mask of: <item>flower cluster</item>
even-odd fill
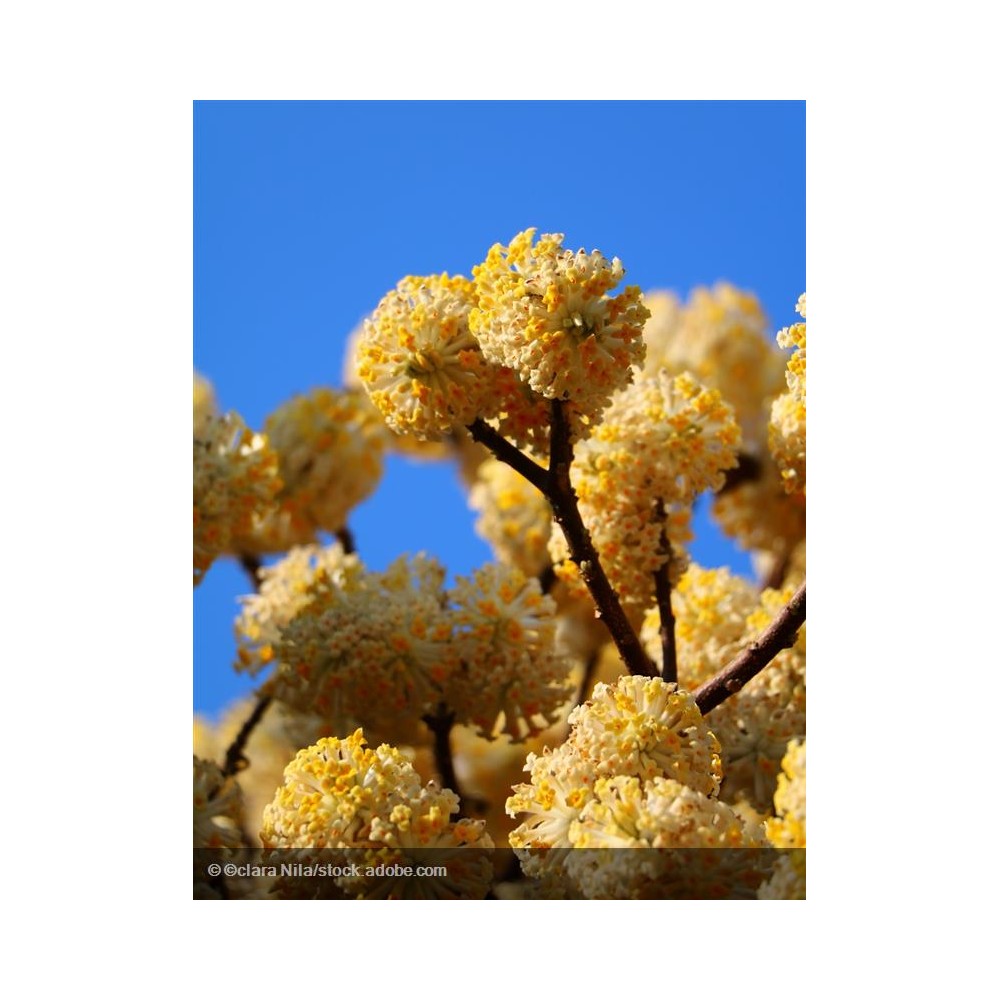
[[[783,388],[784,357],[766,337],[767,320],[755,295],[725,283],[718,283],[711,289],[700,287],[693,290],[685,307],[670,293],[653,293],[645,297],[652,316],[646,326],[647,357],[645,371],[650,374],[662,367],[674,375],[687,371],[708,387],[718,389],[734,410],[743,435],[744,445],[756,452],[764,448],[769,403]]]
[[[786,850],[778,860],[773,877],[759,889],[758,897],[762,899],[804,899],[806,894],[806,870],[805,851],[801,849],[806,847],[806,741],[791,741],[782,762],[782,769],[774,799],[776,817],[767,821],[767,837],[773,845]]]
[[[769,840],[777,847],[806,847],[806,740],[789,742],[786,753],[781,762],[782,772],[779,776],[774,801],[776,817],[768,821],[767,830]]]
[[[216,557],[233,552],[237,540],[251,533],[255,524],[273,513],[275,500],[281,484],[277,474],[278,460],[265,438],[250,431],[236,413],[230,413],[218,418],[202,414],[194,439],[193,502],[194,520],[194,586],[198,585]]]
[[[268,416],[264,429],[269,443],[277,455],[282,488],[277,497],[278,508],[272,517],[256,525],[253,536],[242,541],[245,551],[284,551],[292,545],[313,542],[318,531],[336,532],[345,526],[349,511],[373,492],[381,476],[386,437],[384,425],[362,393],[322,388],[293,398]]]
[[[340,733],[357,723],[401,739],[413,737],[412,727],[444,703],[457,722],[475,726],[486,737],[505,732],[517,740],[545,728],[568,697],[569,662],[555,651],[556,604],[542,593],[537,581],[515,568],[490,564],[445,592],[443,567],[425,556],[399,559],[383,573],[366,571],[355,556],[347,556],[336,546],[327,549],[299,548],[275,566],[265,569],[259,593],[246,598],[237,627],[240,668],[255,672],[273,663],[266,690],[296,711],[318,716]]]
[[[550,400],[563,400],[575,436],[584,437],[615,391],[627,384],[645,355],[641,329],[648,315],[637,287],[629,287],[613,298],[605,294],[620,283],[625,271],[617,258],[609,262],[598,252],[564,250],[561,235],[545,235],[533,244],[535,229],[517,235],[508,246],[494,245],[484,262],[473,269],[474,281],[446,274],[404,278],[380,303],[367,322],[356,350],[356,372],[385,421],[398,434],[433,441],[462,430],[479,418],[489,421],[518,446],[528,446],[543,454],[547,448]]]
[[[447,875],[438,880],[343,875],[336,881],[342,894],[355,898],[483,898],[492,880],[492,865],[482,851],[469,855],[468,863],[462,864],[461,849],[493,847],[481,821],[451,819],[460,804],[454,792],[431,783],[423,787],[416,771],[397,749],[384,744],[375,749],[369,748],[360,729],[345,739],[328,738],[300,751],[285,770],[284,783],[264,812],[260,838],[266,848],[312,850],[327,848],[351,849],[349,856],[363,870],[374,865],[394,865],[413,858],[427,859],[421,852],[434,848],[434,859],[446,858]]]
[[[759,887],[764,871],[764,861],[758,849],[767,844],[761,826],[747,823],[728,805],[672,779],[656,777],[644,782],[634,777],[618,777],[597,780],[593,793],[574,828],[574,843],[579,850],[566,857],[567,867],[588,898],[748,898]],[[602,848],[616,848],[611,851],[594,850]]]
[[[537,576],[549,563],[548,542],[552,529],[552,513],[549,503],[541,493],[508,465],[491,458],[479,465],[476,481],[469,495],[470,506],[481,514],[476,524],[476,531],[490,543],[497,558],[504,563],[518,568],[528,575]]]
[[[569,663],[555,651],[556,605],[552,598],[542,594],[538,581],[518,569],[488,564],[468,579],[460,578],[448,597],[454,608],[455,650],[460,664],[445,684],[445,700],[460,721],[473,726],[487,738],[504,732],[517,741],[548,727],[570,695],[568,684]]]
[[[193,400],[193,422],[195,437],[202,430],[208,421],[218,415],[218,407],[213,386],[207,378],[195,372],[194,377]]]
[[[762,842],[762,831],[746,827],[738,814],[717,798],[722,774],[718,743],[690,695],[657,678],[625,676],[613,686],[598,684],[590,701],[572,712],[570,738],[554,751],[529,755],[525,768],[531,783],[515,786],[507,804],[508,813],[525,817],[509,838],[527,874],[573,886],[587,896],[632,895],[652,876],[646,858],[635,857],[621,868],[612,859],[596,858],[592,852],[548,851],[553,848],[642,847],[752,847]],[[657,879],[680,878],[676,866],[659,859]]]
[[[296,546],[277,564],[261,568],[258,592],[241,599],[242,611],[236,622],[238,663],[236,668],[255,674],[273,662],[282,629],[323,590],[335,588],[343,592],[356,588],[363,569],[357,556],[345,554],[340,544],[328,546]]]
[[[653,574],[669,561],[671,577],[676,580],[686,567],[683,545],[690,537],[690,506],[702,490],[721,488],[725,469],[734,467],[741,434],[731,411],[716,390],[708,390],[686,374],[673,378],[662,372],[641,380],[619,393],[590,438],[578,446],[571,476],[580,504],[580,509],[609,578],[625,605],[642,611],[652,603],[654,590]],[[567,559],[568,553],[561,532],[554,532],[550,548],[559,576],[571,581],[579,572]]]
[[[779,469],[767,452],[759,457],[760,471],[757,477],[740,483],[716,495],[713,501],[713,515],[724,532],[735,540],[742,548],[770,554],[775,559],[787,559],[798,544],[804,540],[806,529],[806,510],[804,493],[787,493]]]
[[[706,795],[717,794],[721,778],[721,765],[718,743],[690,695],[658,678],[625,676],[614,687],[598,685],[591,700],[575,709],[568,719],[573,729],[570,741],[582,756],[594,762],[594,773],[599,776],[631,775],[644,779],[664,777],[676,780]]]
[[[487,361],[469,326],[469,313],[474,301],[472,284],[466,277],[443,274],[424,277],[406,277],[382,299],[371,318],[365,324],[365,334],[358,347],[358,373],[374,403],[394,432],[432,440],[469,423],[489,409],[492,404]]]
[[[457,664],[450,619],[444,608],[443,568],[433,560],[419,555],[411,560],[399,559],[384,573],[368,572],[352,580],[349,587],[323,586],[282,627],[274,648],[276,668],[268,684],[275,697],[300,711],[322,716],[340,733],[356,722],[388,734],[403,735],[399,725],[413,724],[438,704],[441,686]]]
[[[516,235],[507,246],[494,244],[483,263],[473,269],[478,304],[470,316],[470,325],[488,359],[511,370],[534,391],[543,397],[571,402],[571,412],[585,423],[594,420],[610,401],[611,394],[631,380],[631,367],[643,361],[642,327],[648,315],[638,288],[631,285],[614,298],[606,294],[620,283],[625,271],[617,258],[609,262],[601,253],[563,249],[563,234],[544,234],[534,243],[534,228]]]
[[[786,376],[788,390],[773,402],[769,432],[769,447],[780,469],[785,488],[790,493],[805,493],[806,437],[806,324],[802,321],[782,330],[777,335],[778,343],[783,347],[796,349],[788,361]],[[806,296],[804,292],[797,302],[796,310],[805,320],[806,314]]]

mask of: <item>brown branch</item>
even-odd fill
[[[512,467],[544,494],[548,495],[548,479],[546,470],[520,451],[498,432],[481,418],[477,418],[468,428],[474,440],[486,446],[499,460]]]
[[[451,789],[459,798],[459,818],[467,816],[465,803],[460,791],[454,766],[450,737],[455,718],[454,712],[447,709],[443,701],[439,706],[436,714],[423,716],[423,720],[434,736],[434,744],[433,749],[436,769],[443,787]]]
[[[257,555],[245,552],[239,554],[238,559],[242,567],[246,573],[255,591],[258,591],[261,580],[260,572],[262,568],[262,561]]]
[[[589,690],[592,684],[600,658],[600,650],[595,650],[588,655],[584,665],[584,671],[575,701],[575,705],[579,705],[585,701]]]
[[[538,489],[547,499],[567,541],[571,557],[575,563],[596,604],[598,615],[606,625],[630,673],[653,677],[658,675],[642,646],[623,609],[616,593],[609,582],[591,538],[579,512],[576,495],[570,480],[573,451],[570,430],[563,403],[553,399],[550,438],[550,467],[546,470],[522,453],[493,428],[480,418],[468,427],[474,439],[488,447],[497,458],[515,469]]]
[[[550,561],[539,574],[537,578],[541,589],[544,594],[550,594],[558,581],[554,566]]]
[[[227,750],[222,773],[227,777],[234,775],[248,766],[249,762],[244,753],[246,745],[254,729],[263,716],[273,699],[269,694],[259,698],[254,710],[245,722],[231,745]]]
[[[719,495],[732,490],[743,483],[759,479],[762,471],[762,465],[758,458],[750,454],[741,452],[737,455],[738,465],[728,470],[725,475],[725,482],[719,491]]]
[[[654,574],[655,593],[660,617],[659,635],[662,653],[662,679],[669,683],[678,683],[677,652],[675,634],[675,619],[672,609],[670,575],[670,565],[673,553],[668,536],[667,516],[662,499],[657,499],[655,509],[656,520],[662,521],[661,552],[665,554],[665,560]]]
[[[576,495],[570,479],[573,450],[569,427],[562,401],[553,400],[547,497],[567,541],[570,553],[597,606],[599,616],[607,627],[630,674],[656,677],[657,672],[644,650],[622,607],[617,594],[608,580],[589,532],[580,515]]]
[[[761,583],[761,590],[770,589],[780,589],[786,576],[791,563],[791,551],[787,549],[783,552],[773,556],[774,561],[769,571]]]
[[[334,533],[339,542],[345,554],[353,554],[357,552],[356,544],[352,531],[345,525]]]
[[[780,651],[794,645],[796,635],[806,616],[806,586],[804,582],[770,625],[743,650],[721,671],[694,692],[695,701],[704,715],[740,690],[769,664]]]

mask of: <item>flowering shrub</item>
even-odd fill
[[[260,679],[256,695],[219,724],[196,723],[194,790],[195,891],[198,896],[397,898],[746,896],[802,899],[805,889],[805,322],[767,338],[764,313],[753,294],[724,284],[694,291],[689,300],[621,285],[626,270],[619,259],[564,247],[564,236],[527,230],[493,246],[469,276],[404,276],[352,337],[345,389],[317,388],[286,401],[255,434],[235,413],[220,416],[211,383],[196,374],[194,397],[194,585],[220,557],[241,559],[251,583],[236,619],[237,669]],[[495,561],[449,583],[447,568],[427,554],[403,554],[383,572],[368,568],[347,527],[352,509],[378,487],[384,453],[392,449],[457,462]],[[751,552],[762,573],[759,583],[689,560],[693,504],[707,494],[720,527]],[[249,859],[228,878],[197,851]]]

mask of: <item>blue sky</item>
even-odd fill
[[[722,279],[756,292],[776,329],[796,320],[793,307],[805,284],[805,103],[788,102],[196,102],[194,106],[194,366],[213,382],[222,409],[236,409],[255,428],[288,397],[320,385],[340,385],[346,336],[402,275],[469,272],[491,246],[530,226],[566,234],[568,247],[596,248],[623,261],[627,283],[687,293],[692,287]],[[350,520],[363,560],[379,569],[402,552],[429,551],[459,575],[490,559],[489,549],[473,532],[473,518],[453,467],[391,458],[377,493]],[[247,578],[231,560],[219,560],[194,593],[194,704],[197,711],[213,713],[254,684],[234,674],[232,624]],[[717,534],[707,517],[697,517],[693,558],[749,573],[748,559]]]

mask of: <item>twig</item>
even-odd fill
[[[761,474],[762,468],[760,460],[751,454],[740,452],[737,457],[738,463],[735,467],[728,470],[725,475],[725,482],[719,491],[719,495],[730,491],[745,482],[757,480]]]
[[[356,543],[353,534],[348,527],[345,525],[337,530],[335,534],[345,554],[353,554],[357,552]]]
[[[554,588],[557,581],[554,565],[550,562],[545,567],[539,574],[537,578],[542,592],[546,594],[550,593]]]
[[[670,577],[670,565],[672,557],[672,549],[668,536],[667,516],[662,499],[657,499],[655,509],[656,519],[662,522],[661,552],[665,554],[665,561],[654,573],[655,591],[660,619],[659,635],[662,653],[662,677],[665,682],[676,683],[678,679],[677,654],[675,634],[675,619],[672,609]]]
[[[594,650],[586,659],[582,678],[574,705],[579,705],[585,701],[590,687],[592,685],[597,666],[600,660],[600,650]]]
[[[704,715],[744,687],[748,682],[768,665],[780,651],[794,645],[796,634],[806,617],[806,586],[804,582],[766,630],[757,637],[721,671],[694,692],[695,701]]]
[[[486,446],[499,460],[512,467],[544,494],[548,497],[548,477],[545,469],[520,451],[498,432],[481,418],[477,418],[468,428],[474,440]]]
[[[260,697],[253,711],[241,728],[235,739],[226,752],[225,761],[222,772],[225,777],[234,775],[245,768],[249,763],[244,753],[246,745],[254,729],[263,716],[273,699],[269,694]]]
[[[468,427],[474,439],[488,447],[498,459],[512,467],[531,483],[548,499],[555,519],[563,530],[571,555],[596,604],[598,616],[604,621],[630,673],[653,677],[658,676],[655,668],[647,656],[606,575],[590,535],[579,512],[576,495],[570,480],[570,468],[574,457],[569,425],[562,401],[552,400],[550,438],[550,463],[548,471],[522,453],[493,428],[480,418]]]
[[[780,589],[787,574],[791,561],[791,552],[787,548],[784,552],[775,555],[773,564],[765,577],[761,583],[761,590],[770,589]]]
[[[252,585],[255,591],[259,588],[260,582],[260,573],[262,566],[262,561],[257,555],[245,552],[240,554],[238,558],[241,565],[249,578]]]
[[[435,715],[424,715],[423,720],[434,736],[434,753],[435,765],[443,786],[452,790],[459,798],[459,818],[467,816],[466,806],[457,781],[451,747],[450,734],[454,723],[455,715],[453,711],[448,711],[447,707],[442,701]]]
[[[552,507],[554,516],[566,538],[571,556],[595,601],[599,615],[607,627],[630,673],[653,677],[657,676],[656,669],[647,656],[619,601],[618,596],[610,584],[588,531],[579,512],[576,495],[570,480],[570,467],[574,458],[569,426],[561,401],[553,400],[549,470],[546,494]]]

